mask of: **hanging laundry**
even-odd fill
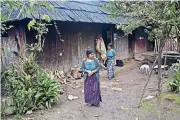
[[[100,54],[102,59],[105,60],[106,58],[106,49],[105,44],[103,39],[100,35],[97,37],[96,44],[96,49]]]
[[[101,54],[105,54],[106,53],[106,49],[103,38],[101,37],[97,37],[96,46],[96,50]]]

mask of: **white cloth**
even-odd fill
[[[100,54],[106,54],[106,48],[103,40],[101,36],[100,38],[97,39],[96,45],[96,49],[99,53],[100,51]]]

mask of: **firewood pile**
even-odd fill
[[[72,69],[71,67],[71,74],[74,79],[81,79],[82,76],[83,78],[83,74],[80,67],[76,66],[75,65]]]
[[[76,67],[71,68],[69,72],[65,73],[65,72],[61,70],[61,71],[58,70],[54,71],[46,70],[46,71],[49,76],[50,77],[56,80],[62,84],[68,84],[66,83],[72,81],[70,80],[74,80],[81,79],[83,77],[83,73],[81,71],[80,67],[74,66]]]

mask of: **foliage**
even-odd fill
[[[53,79],[49,77],[45,71],[39,67],[35,59],[37,54],[37,53],[41,52],[44,45],[45,38],[47,33],[48,33],[48,26],[51,21],[50,17],[46,14],[42,15],[39,13],[43,6],[52,11],[55,9],[50,5],[43,1],[1,1],[1,4],[2,8],[6,7],[6,14],[1,13],[1,19],[2,23],[1,30],[6,31],[11,28],[13,27],[9,26],[6,26],[5,22],[8,21],[10,16],[11,16],[12,12],[16,10],[19,11],[17,18],[18,20],[20,15],[27,14],[31,15],[35,18],[31,20],[27,26],[29,30],[33,30],[37,32],[35,38],[37,39],[37,43],[31,44],[32,45],[27,45],[27,50],[24,51],[22,58],[19,63],[13,62],[7,69],[3,75],[3,80],[5,80],[5,84],[8,92],[13,98],[13,101],[15,112],[21,114],[25,113],[29,110],[32,110],[40,108],[43,106],[44,107],[50,108],[53,101],[58,98],[59,86],[59,84]],[[27,59],[24,52],[28,51],[29,55]]]
[[[29,110],[33,110],[43,106],[49,108],[51,107],[51,103],[56,99],[58,98],[59,86],[59,84],[54,80],[49,77],[48,77],[47,73],[42,70],[37,64],[34,60],[32,53],[27,60],[22,61],[22,63],[20,63],[20,65],[13,63],[11,65],[5,72],[3,78],[5,80],[6,84],[5,84],[8,91],[11,96],[12,94],[15,112],[20,114],[25,113]]]
[[[180,64],[177,64],[177,73],[176,74],[170,82],[168,82],[168,84],[172,92],[174,92],[179,93],[180,91]]]
[[[2,10],[5,10],[3,11],[2,11],[0,15],[1,15],[1,24],[2,24],[1,28],[2,32],[6,32],[8,29],[12,28],[11,24],[10,26],[6,26],[5,22],[9,20],[10,20],[11,15],[14,11],[18,11],[18,15],[16,16],[17,18],[15,19],[19,19],[20,16],[26,14],[31,15],[35,18],[33,19],[42,19],[47,21],[50,22],[50,18],[47,14],[41,15],[40,13],[40,9],[41,11],[42,7],[44,7],[52,11],[54,11],[54,7],[46,2],[47,1],[12,1],[2,0],[1,3]]]
[[[148,34],[154,36],[150,37],[154,40],[157,39],[157,40],[162,39],[164,40],[168,38],[170,34],[172,34],[178,36],[178,35],[180,31],[180,2],[176,1],[168,1],[164,2],[160,1],[110,1],[109,3],[104,5],[104,8],[108,10],[112,13],[112,17],[117,17],[122,16],[124,17],[127,24],[120,24],[122,23],[117,24],[117,28],[119,28],[125,31],[126,33],[130,33],[137,28],[142,26],[145,27],[146,31],[152,34]]]
[[[125,18],[126,24],[120,24],[122,23],[117,24],[117,28],[119,28],[126,32],[126,34],[132,33],[133,30],[140,27],[144,27],[146,32],[148,32],[151,39],[151,40],[155,40],[158,41],[158,57],[157,55],[158,61],[158,66],[162,65],[161,57],[162,55],[163,48],[167,40],[173,37],[174,37],[178,38],[178,44],[180,44],[180,36],[179,38],[180,31],[180,2],[178,1],[110,1],[109,3],[104,5],[105,9],[109,10],[112,14],[111,18],[112,17],[116,17],[114,18],[121,16]],[[162,71],[159,67],[158,72],[158,89],[157,102],[159,111],[158,112],[159,119],[161,120],[161,101],[162,81],[162,74],[161,76]],[[143,96],[145,92],[145,89],[148,83],[151,76],[151,74],[150,74],[144,88],[143,93],[140,99],[139,106],[140,106],[142,99]]]
[[[34,30],[38,33],[36,34],[35,38],[39,41],[35,44],[30,46],[28,45],[30,48],[30,50],[34,52],[34,53],[39,52],[41,51],[44,45],[45,40],[45,36],[48,32],[48,28],[47,26],[52,24],[49,24],[45,23],[48,22],[50,22],[51,21],[49,17],[49,16],[44,15],[42,18],[43,19],[38,21],[34,19],[33,19],[29,22],[28,27],[29,30],[33,29]],[[43,20],[47,21],[45,22],[44,22],[41,20]]]
[[[18,114],[14,116],[13,119],[14,120],[24,120],[23,117]]]
[[[14,11],[18,10],[19,12],[18,16],[17,17],[18,19],[21,14],[26,14],[24,13],[35,16],[39,15],[39,17],[41,17],[40,12],[39,12],[42,6],[52,11],[54,11],[54,7],[46,2],[47,1],[12,1],[2,0],[1,3],[1,5],[2,9],[6,11],[3,11],[1,14],[1,21],[4,22],[9,20],[12,13]],[[6,8],[7,9],[4,9],[2,8]]]

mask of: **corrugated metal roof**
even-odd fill
[[[100,6],[104,3],[106,3],[106,1],[78,1],[72,0],[74,1],[46,1],[51,5],[55,7],[54,11],[50,11],[50,10],[43,6],[42,7],[40,11],[41,15],[47,14],[52,20],[61,21],[81,22],[98,23],[114,24],[118,23],[125,24],[124,18],[120,16],[119,18],[114,19],[107,17],[111,14],[104,9]],[[19,20],[27,18],[34,18],[32,17],[38,18],[38,16],[34,14],[32,15],[34,16],[27,14],[19,15],[19,18],[17,17],[20,11],[16,10],[9,16],[10,20]]]

